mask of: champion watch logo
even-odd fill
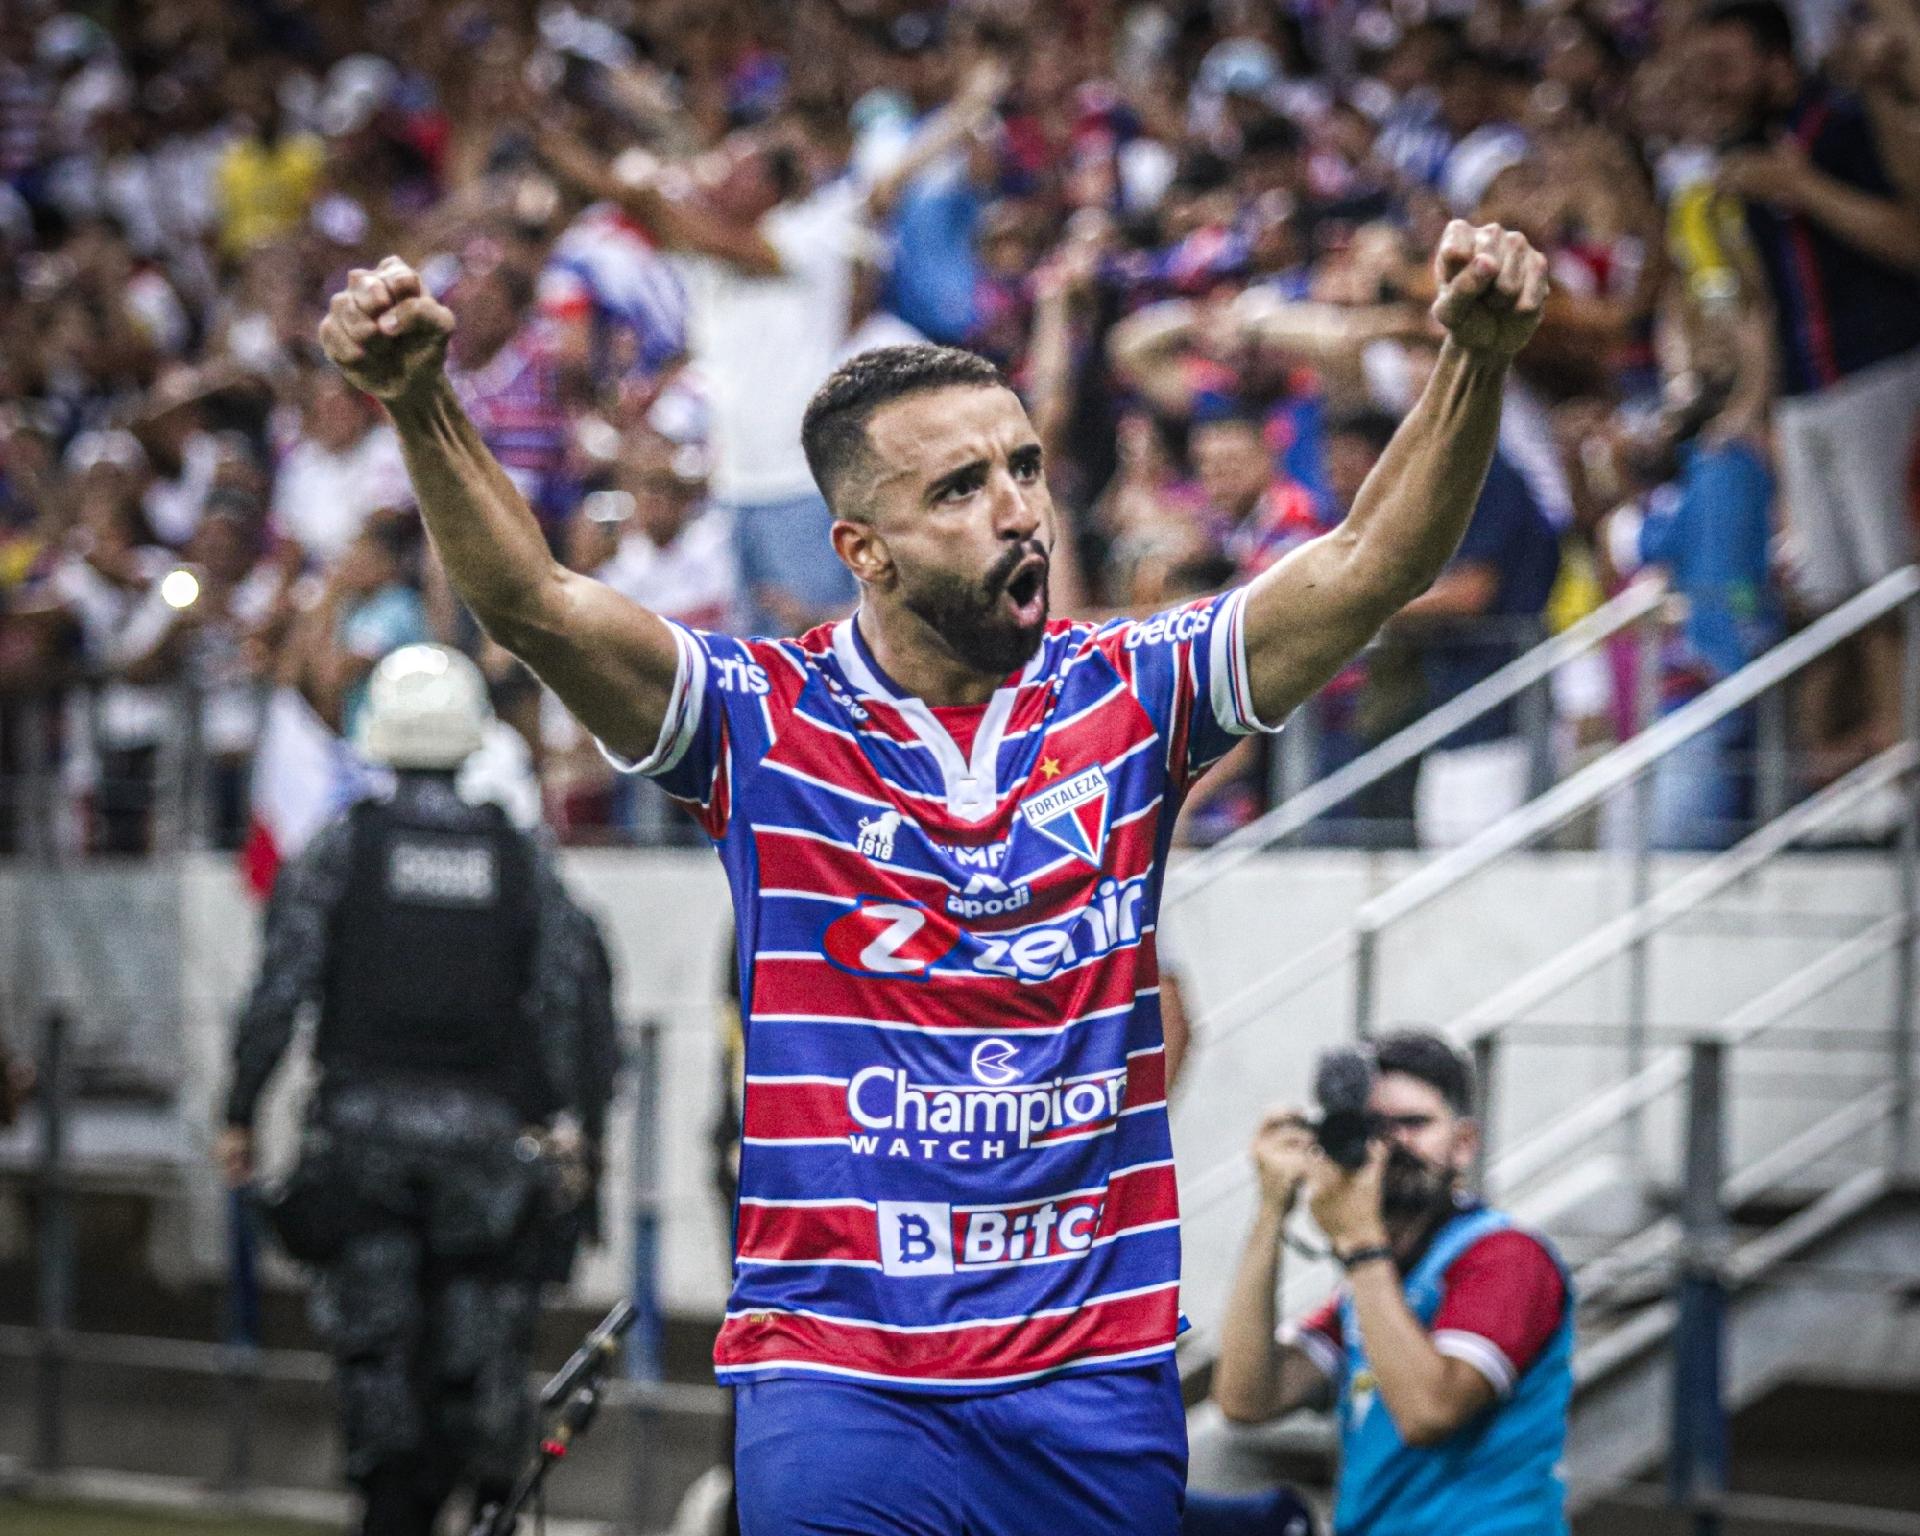
[[[995,1087],[1004,1086],[1017,1080],[1021,1074],[1014,1064],[1018,1053],[1012,1044],[995,1036],[979,1041],[973,1050],[970,1063],[971,1073],[980,1084]]]
[[[1103,768],[1097,764],[1023,801],[1020,812],[1033,829],[1092,867],[1100,867],[1107,827],[1108,782]]]

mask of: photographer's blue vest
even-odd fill
[[[1375,1385],[1351,1296],[1344,1296],[1339,1307],[1346,1357],[1338,1390],[1343,1462],[1333,1528],[1342,1536],[1565,1536],[1564,1489],[1558,1473],[1572,1388],[1573,1297],[1569,1281],[1561,1322],[1541,1353],[1520,1376],[1512,1391],[1436,1446],[1409,1446],[1401,1437]],[[1445,1272],[1474,1242],[1512,1225],[1505,1214],[1476,1206],[1456,1214],[1440,1228],[1405,1280],[1406,1301],[1423,1327],[1430,1327],[1445,1294]]]

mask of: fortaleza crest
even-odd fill
[[[1108,783],[1103,767],[1097,764],[1024,800],[1020,811],[1024,819],[1034,829],[1092,867],[1100,868],[1107,828]]]

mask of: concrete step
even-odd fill
[[[231,1382],[190,1372],[73,1362],[65,1371],[65,1465],[88,1473],[166,1479],[207,1497],[226,1489],[240,1442],[251,1486],[286,1495],[336,1495],[342,1487],[332,1391],[320,1369],[308,1380],[263,1380],[242,1397]],[[549,1478],[548,1509],[557,1517],[619,1524],[630,1531],[664,1529],[692,1481],[723,1456],[726,1422],[718,1392],[684,1388],[665,1405],[616,1390],[592,1427]],[[26,1466],[36,1453],[36,1368],[16,1356],[0,1366],[0,1455]]]

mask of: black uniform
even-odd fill
[[[403,774],[391,800],[363,802],[332,825],[281,876],[268,910],[262,968],[237,1030],[228,1123],[251,1126],[260,1093],[289,1043],[303,1002],[320,1005],[314,1053],[321,1074],[281,1227],[291,1249],[321,1266],[315,1316],[335,1353],[349,1475],[366,1495],[368,1536],[422,1536],[458,1482],[490,1494],[509,1483],[532,1433],[526,1377],[543,1270],[543,1169],[525,1132],[564,1108],[604,1119],[603,1031],[583,1013],[591,988],[587,929],[546,857],[495,808],[461,802],[446,775]]]

